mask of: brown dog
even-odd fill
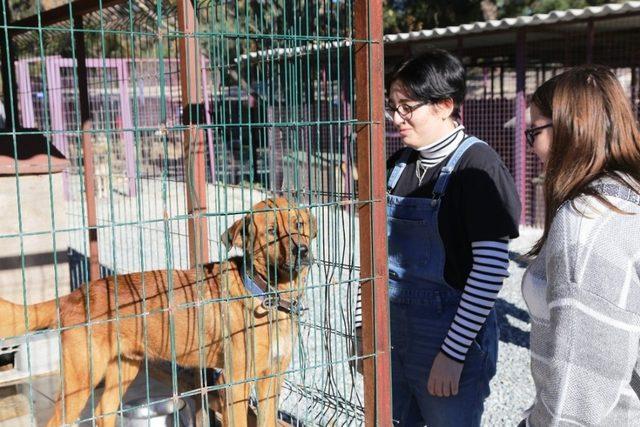
[[[55,406],[55,413],[47,425],[56,426],[77,421],[93,389],[104,379],[105,390],[95,412],[99,425],[115,426],[120,397],[135,378],[147,355],[149,359],[175,360],[181,367],[220,367],[229,386],[226,392],[226,407],[223,413],[224,425],[246,426],[251,379],[257,379],[255,384],[258,401],[259,425],[276,425],[277,404],[284,373],[290,361],[296,329],[297,302],[301,295],[311,258],[310,244],[316,233],[315,220],[308,210],[295,207],[282,197],[258,203],[252,213],[235,222],[221,237],[225,245],[243,248],[245,257],[234,257],[225,262],[206,264],[203,268],[180,271],[155,271],[122,275],[95,280],[59,300],[62,350],[63,388]],[[28,306],[29,329],[24,326],[24,307],[0,299],[0,337],[19,336],[27,331],[59,327],[55,300]],[[279,299],[252,296],[246,286],[248,277],[263,290],[278,291]]]

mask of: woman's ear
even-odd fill
[[[437,103],[433,104],[435,108],[438,115],[443,121],[451,117],[455,108],[454,102],[451,98],[447,98],[437,102]]]

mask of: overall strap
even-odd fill
[[[408,148],[404,148],[399,157],[389,177],[387,187],[387,191],[390,192],[394,189],[397,184],[402,173],[406,167],[408,161],[413,151],[412,149]]]
[[[444,194],[452,172],[460,159],[469,148],[475,144],[480,143],[487,144],[474,136],[469,136],[460,144],[441,171],[434,187],[433,196],[434,200],[440,199]]]

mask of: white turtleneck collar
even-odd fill
[[[441,151],[448,149],[452,151],[457,147],[456,141],[459,144],[464,137],[464,129],[465,129],[463,125],[457,125],[452,131],[434,143],[416,150],[420,152],[421,157],[428,158],[441,154]]]
[[[434,143],[422,148],[418,149],[420,156],[416,170],[417,179],[421,182],[427,169],[439,163],[449,156],[459,145],[465,138],[464,125],[459,125],[445,136]]]

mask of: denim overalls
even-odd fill
[[[473,144],[483,142],[474,137],[469,137],[461,143],[442,170],[436,182],[432,198],[401,197],[388,194],[387,198],[389,269],[389,290],[391,327],[393,416],[395,424],[404,427],[425,426],[479,426],[485,398],[489,395],[489,382],[495,373],[497,357],[498,331],[495,309],[491,312],[479,334],[467,353],[457,395],[453,397],[436,397],[429,394],[427,388],[428,379],[433,360],[439,351],[457,310],[462,293],[448,285],[444,278],[445,252],[438,225],[438,215],[451,173],[464,152]],[[393,190],[406,165],[411,150],[405,149],[387,181],[389,194]]]

